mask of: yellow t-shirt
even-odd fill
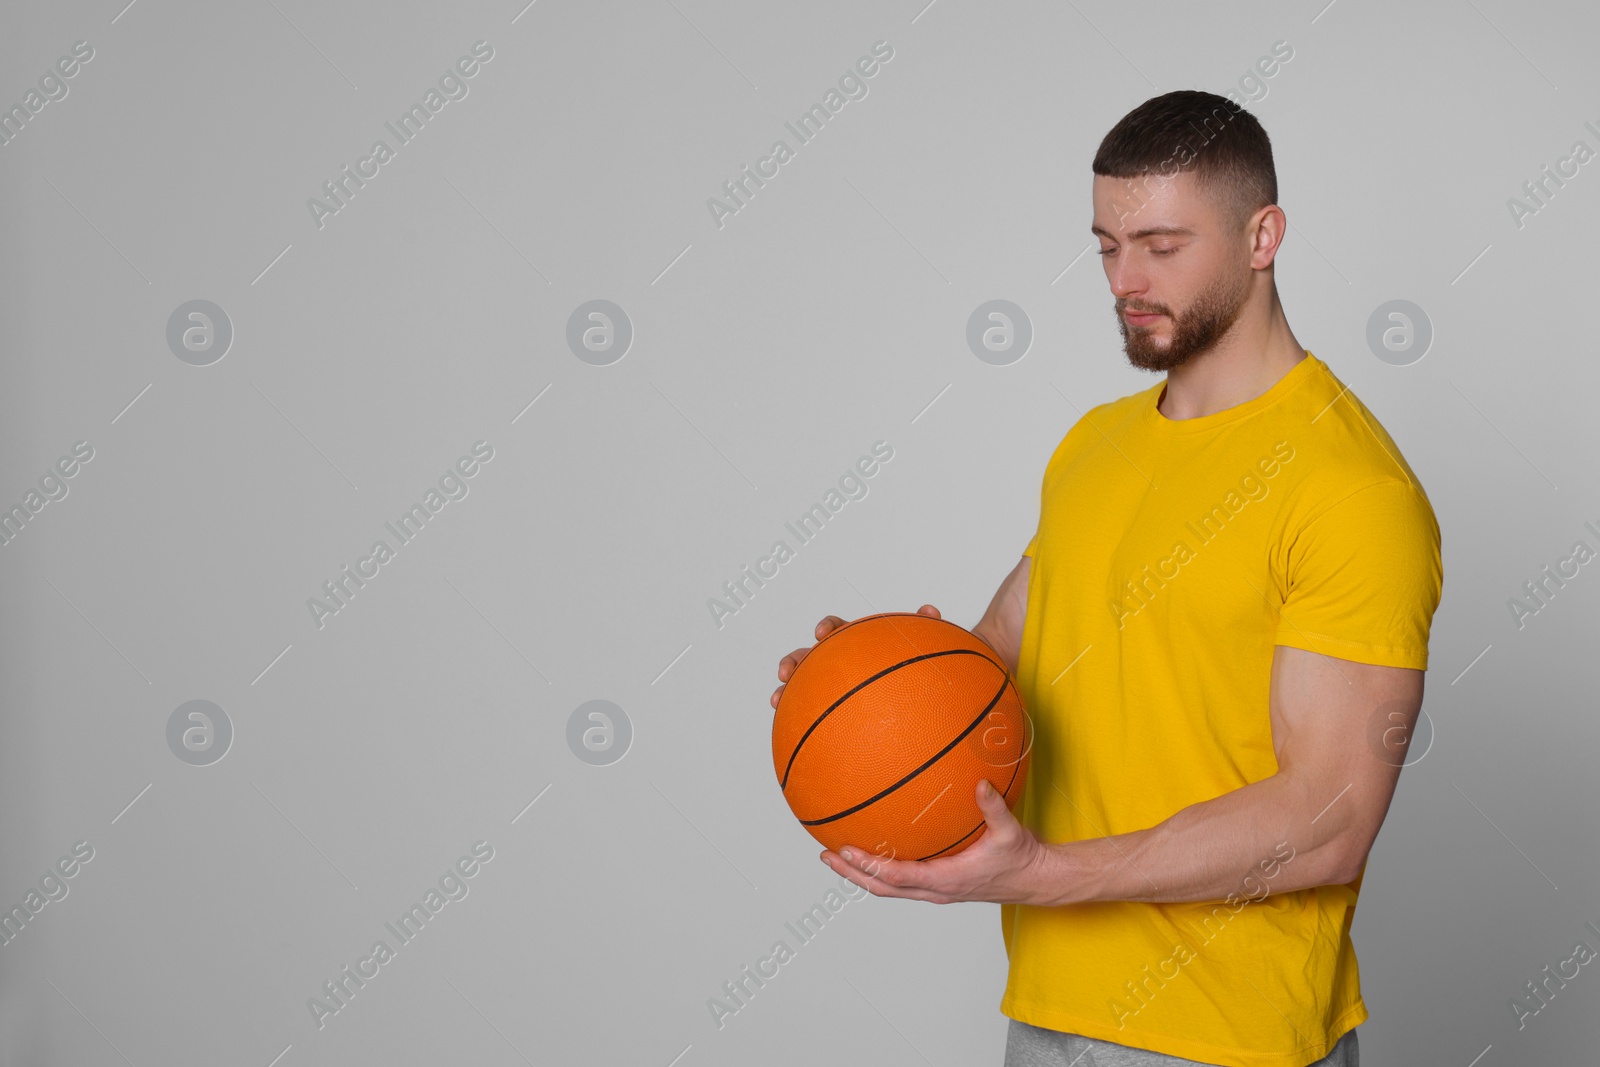
[[[1439,528],[1423,488],[1376,417],[1308,351],[1268,392],[1224,412],[1172,421],[1157,410],[1165,383],[1090,410],[1064,437],[1045,469],[1018,670],[1019,689],[1036,727],[1031,769],[1016,815],[1049,843],[1101,837],[1152,827],[1182,809],[1270,776],[1278,770],[1269,718],[1269,678],[1274,645],[1281,644],[1358,662],[1423,669],[1442,582]],[[1000,1011],[1034,1025],[1230,1067],[1301,1067],[1324,1056],[1342,1034],[1367,1019],[1350,932],[1360,875],[1350,883],[1266,894],[1242,888],[1234,902],[1099,902],[1055,907],[1001,906],[1010,973]]]

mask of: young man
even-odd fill
[[[1274,260],[1286,232],[1268,138],[1255,118],[1218,95],[1182,90],[1145,101],[1106,134],[1093,163],[1093,225],[1130,362],[1167,375],[1158,385],[1089,410],[1069,431],[1045,466],[1038,530],[975,629],[1012,670],[1035,727],[1030,775],[1015,815],[981,782],[976,797],[987,831],[960,855],[924,862],[879,858],[856,846],[822,854],[824,864],[875,894],[941,902],[998,901],[1010,971],[1000,1008],[1010,1019],[1007,1065],[1220,1064],[1235,1067],[1356,1067],[1356,1026],[1368,1018],[1349,932],[1368,853],[1389,805],[1423,694],[1429,631],[1443,585],[1439,528],[1421,484],[1377,419],[1290,331],[1274,283]],[[784,682],[809,650],[797,649],[778,666]],[[829,615],[815,628],[818,641],[845,620]]]

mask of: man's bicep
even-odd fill
[[[1297,782],[1306,848],[1327,848],[1333,869],[1355,877],[1387,813],[1422,703],[1424,671],[1322,656],[1287,644],[1274,649],[1270,689],[1270,717],[1279,773]]]

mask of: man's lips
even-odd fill
[[[1132,325],[1147,325],[1161,317],[1160,313],[1147,312],[1125,309],[1123,313],[1126,321]]]

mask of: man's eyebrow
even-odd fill
[[[1195,231],[1185,227],[1166,226],[1168,227],[1149,227],[1128,233],[1128,240],[1136,240],[1151,236],[1195,236]],[[1110,240],[1116,240],[1116,236],[1098,225],[1094,225],[1090,227],[1092,233]]]

